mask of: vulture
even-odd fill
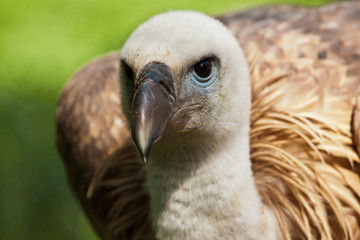
[[[214,18],[192,11],[171,11],[154,16],[137,28],[130,36],[120,51],[107,54],[86,64],[67,83],[60,96],[56,112],[56,144],[64,163],[69,183],[92,225],[101,239],[332,239],[360,239],[360,5],[359,1],[333,3],[316,8],[297,6],[269,6],[241,12],[233,12]]]

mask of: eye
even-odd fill
[[[210,60],[206,59],[194,65],[194,70],[197,75],[202,79],[206,79],[211,76],[212,70],[212,64]]]
[[[213,59],[209,58],[202,60],[197,63],[192,67],[191,72],[192,77],[197,81],[201,83],[205,83],[212,79],[215,74],[216,70],[216,67],[214,63]]]

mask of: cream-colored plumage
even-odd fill
[[[146,183],[150,196],[151,219],[158,239],[230,239],[236,237],[240,239],[260,239],[266,237],[270,239],[278,239],[277,224],[270,210],[263,204],[254,184],[249,157],[249,124],[251,93],[248,67],[244,56],[236,41],[229,31],[216,20],[198,13],[187,11],[179,11],[158,15],[137,28],[125,44],[119,58],[128,65],[137,77],[143,67],[152,62],[161,62],[168,66],[173,75],[177,101],[190,102],[201,106],[187,112],[192,118],[178,133],[173,133],[160,139],[152,148],[146,168],[147,178]],[[220,63],[217,79],[209,86],[196,88],[187,74],[193,65],[201,60],[213,56],[218,58]],[[128,110],[128,94],[123,94],[123,108]],[[126,89],[126,76],[121,78],[122,89]],[[270,226],[267,230],[259,231],[259,226]],[[177,28],[176,35],[172,32]]]
[[[232,36],[218,23],[200,14],[189,12],[172,12],[156,17],[138,28],[124,46],[120,57],[133,71],[136,79],[139,72],[148,62],[159,61],[168,65],[174,76],[175,88],[180,92],[178,100],[200,99],[206,102],[202,109],[190,111],[191,120],[179,133],[167,135],[153,145],[146,168],[147,188],[150,194],[152,215],[148,218],[147,195],[142,186],[145,174],[129,139],[129,133],[122,123],[125,119],[120,110],[117,92],[117,54],[107,56],[88,65],[73,78],[63,92],[57,112],[58,132],[58,146],[68,169],[70,182],[98,232],[105,239],[150,239],[153,235],[147,219],[151,220],[157,236],[163,239],[278,239],[281,231],[284,238],[329,239],[359,239],[360,194],[358,165],[359,153],[354,149],[359,148],[359,105],[356,100],[360,83],[360,40],[359,2],[333,4],[317,9],[290,7],[274,7],[227,15],[220,18],[234,34],[243,50],[250,67],[249,73],[241,52]],[[210,94],[211,98],[193,96],[184,73],[203,57],[215,56],[220,60],[219,87]],[[125,94],[123,81],[122,91],[124,111],[129,120],[129,93]],[[248,75],[250,75],[252,91],[252,103],[250,116],[250,95]],[[250,150],[247,131],[250,125]],[[90,91],[83,92],[83,84]],[[155,28],[164,23],[163,28]]]

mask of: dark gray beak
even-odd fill
[[[175,107],[174,80],[168,67],[161,63],[155,62],[147,65],[142,69],[136,82],[136,88],[132,104],[132,115],[131,126],[132,136],[144,162],[147,162],[152,144],[159,139],[165,134],[168,123],[174,113]]]

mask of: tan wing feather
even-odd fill
[[[355,145],[359,154],[360,154],[360,90],[359,91],[356,98],[356,103],[353,116],[353,121],[352,128],[353,126],[354,139]],[[358,88],[360,89],[360,87]]]
[[[256,183],[266,203],[273,208],[286,239],[360,239],[360,205],[359,152],[354,151],[359,145],[359,98],[355,109],[355,102],[360,81],[360,2],[334,3],[317,9],[288,6],[267,7],[240,13],[236,12],[220,17],[238,39],[250,63],[253,93],[251,123],[251,156]],[[148,206],[148,197],[142,188],[144,173],[133,145],[129,139],[129,133],[119,108],[118,63],[117,54],[113,53],[88,64],[71,79],[61,95],[57,112],[57,145],[65,163],[71,185],[93,224],[103,239],[152,239],[153,235],[147,222]],[[351,129],[351,116],[354,125]]]
[[[359,176],[359,155],[354,149],[353,134],[356,142],[359,134],[357,116],[358,112],[355,111],[353,133],[350,124],[357,91],[360,85],[360,2],[343,2],[329,5],[314,9],[302,7],[283,6],[259,9],[243,13],[234,13],[219,18],[227,24],[239,41],[250,63],[253,94],[251,140],[251,155],[254,173],[258,188],[268,204],[273,208],[279,220],[281,228],[286,238],[315,239],[360,239],[359,226],[360,209],[359,198],[360,183]]]
[[[59,152],[64,161],[69,182],[74,192],[99,235],[103,239],[136,239],[136,234],[151,239],[142,232],[151,233],[149,225],[146,221],[148,212],[148,197],[143,190],[144,175],[141,171],[141,162],[135,147],[131,140],[129,131],[120,107],[120,89],[118,81],[119,69],[119,53],[111,53],[87,64],[72,77],[65,87],[60,97],[56,114],[56,141]],[[116,165],[108,168],[110,164]],[[132,216],[136,213],[136,217]]]

